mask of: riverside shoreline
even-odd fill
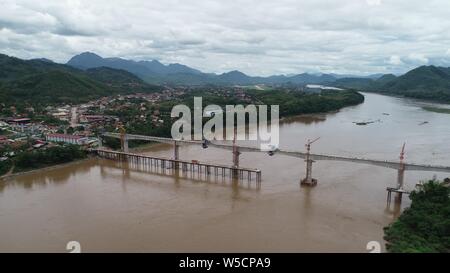
[[[40,172],[53,170],[81,163],[90,160],[94,158],[93,156],[88,156],[87,158],[76,160],[70,162],[59,164],[49,166],[21,172],[3,175],[4,176],[0,176],[0,182],[6,181],[11,179],[14,178],[22,176]]]

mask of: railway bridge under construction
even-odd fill
[[[222,142],[214,141],[182,140],[176,140],[168,138],[129,134],[123,133],[115,133],[105,132],[99,139],[99,148],[97,152],[99,156],[120,160],[141,160],[166,167],[166,164],[175,169],[181,168],[183,172],[188,171],[203,171],[209,175],[228,175],[231,177],[239,179],[246,177],[251,180],[253,176],[259,184],[261,181],[261,171],[256,169],[244,168],[240,167],[239,162],[239,157],[242,152],[262,152],[258,147],[241,146],[236,144],[236,134],[231,145]],[[304,159],[306,166],[306,176],[300,180],[300,185],[313,186],[317,184],[317,180],[312,177],[312,166],[315,161],[325,160],[332,161],[339,161],[373,165],[397,170],[397,176],[396,187],[387,187],[388,195],[388,202],[390,202],[392,192],[396,193],[395,200],[400,202],[403,194],[409,194],[404,188],[404,175],[405,171],[429,171],[450,173],[450,166],[441,166],[425,164],[416,164],[404,162],[405,146],[404,143],[400,153],[399,161],[391,161],[333,155],[317,154],[311,153],[311,145],[320,138],[313,140],[307,140],[305,152],[284,150],[278,149],[268,152],[269,155],[280,154]],[[183,144],[196,145],[202,145],[204,149],[209,146],[232,151],[232,158],[233,166],[228,166],[202,163],[195,161],[184,161],[179,159],[179,146]],[[128,142],[131,140],[137,140],[164,143],[173,145],[173,158],[171,159],[148,157],[129,153]],[[103,137],[109,137],[121,140],[121,153],[104,150],[101,144]]]

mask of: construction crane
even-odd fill
[[[398,170],[398,174],[397,189],[401,189],[403,188],[404,180],[405,162],[404,164],[405,154],[405,149],[406,143],[404,143],[401,150],[399,159],[400,159],[399,169]]]
[[[128,149],[126,141],[126,130],[123,125],[124,124],[120,123],[119,124],[117,128],[120,134],[121,147],[123,152],[127,152]]]
[[[404,165],[404,161],[405,149],[406,142],[405,142],[402,147],[402,149],[400,155],[400,164],[403,165]]]
[[[309,156],[311,147],[311,143],[312,144],[319,140],[321,138],[319,137],[311,141],[310,139],[307,140],[307,144],[305,145],[307,149],[307,154],[309,158]]]
[[[309,138],[308,140],[305,146],[306,146],[307,151],[305,160],[306,164],[306,176],[305,178],[301,180],[300,184],[302,185],[315,186],[317,183],[317,179],[312,178],[312,163],[314,162],[310,157],[311,144],[312,144],[319,140],[321,138],[319,137],[311,141]]]

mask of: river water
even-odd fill
[[[396,185],[396,171],[370,165],[329,161],[320,161],[313,164],[313,175],[319,182],[315,188],[299,187],[299,181],[305,174],[305,165],[302,159],[278,155],[271,157],[262,153],[242,153],[241,166],[262,169],[262,181],[260,189],[253,183],[235,183],[228,181],[180,177],[119,168],[115,162],[99,159],[92,159],[51,170],[41,171],[0,182],[0,252],[66,252],[67,241],[79,241],[84,252],[261,252],[367,252],[366,245],[368,241],[378,241],[383,245],[383,227],[389,224],[410,201],[405,197],[401,208],[386,205],[386,187]],[[281,149],[304,150],[305,141],[309,138],[321,137],[312,147],[312,152],[397,161],[402,144],[406,141],[406,162],[450,165],[450,115],[424,111],[421,106],[434,104],[416,100],[384,96],[376,94],[365,94],[366,100],[364,104],[343,109],[336,113],[291,118],[283,122],[280,128]],[[231,165],[231,151],[212,148],[204,149],[194,146],[181,146],[180,158]],[[417,182],[436,176],[441,179],[450,174],[414,171],[405,173],[405,188],[412,190]],[[155,145],[145,154],[172,157],[171,145]],[[354,121],[378,121],[365,126],[357,126]]]

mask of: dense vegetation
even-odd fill
[[[288,90],[283,89],[279,90],[246,90],[245,93],[249,96],[251,101],[244,100],[233,96],[220,96],[211,91],[203,89],[200,89],[182,96],[176,100],[169,101],[161,104],[160,108],[164,111],[170,112],[173,106],[177,104],[184,104],[193,109],[194,102],[193,97],[202,97],[203,107],[210,104],[215,104],[222,107],[226,105],[243,105],[252,104],[259,105],[263,104],[268,105],[279,105],[280,109],[280,117],[285,117],[295,115],[334,111],[345,107],[359,104],[364,102],[364,96],[355,91],[323,91],[319,94],[315,94]]]
[[[46,149],[42,149],[30,151],[25,151],[18,154],[13,160],[15,167],[14,171],[17,172],[40,168],[58,164],[70,162],[75,160],[82,159],[87,157],[86,151],[82,150],[80,146],[76,145],[66,145],[62,146],[58,146],[52,147]]]
[[[37,74],[24,76],[17,80],[2,83],[3,94],[9,95],[9,101],[15,104],[22,101],[26,101],[32,104],[38,102],[45,105],[49,104],[72,103],[78,103],[91,100],[102,96],[106,96],[112,94],[113,90],[103,84],[91,79],[86,76],[78,75],[69,72],[56,70],[45,72]]]
[[[423,185],[422,189],[413,191],[410,195],[410,199],[412,200],[411,207],[405,210],[399,218],[395,222],[385,229],[385,239],[387,243],[386,247],[389,252],[450,252],[450,188],[445,184],[434,181],[429,181]]]
[[[26,171],[58,164],[70,162],[75,160],[82,159],[87,157],[87,152],[81,146],[75,145],[65,144],[61,146],[54,146],[36,150],[32,149],[33,141],[25,142],[18,146],[0,146],[0,156],[3,156],[9,153],[14,153],[15,155],[7,160],[0,162],[0,175],[3,175],[9,171],[14,164],[14,172]]]
[[[85,71],[85,72],[90,78],[102,83],[106,84],[107,86],[112,87],[116,90],[120,90],[120,93],[143,92],[143,93],[148,92],[161,91],[162,87],[160,86],[150,85],[146,83],[141,79],[133,74],[125,70],[114,69],[106,67],[101,67],[99,68],[92,68]]]
[[[22,107],[25,105],[30,105],[34,106],[65,103],[77,103],[84,102],[104,96],[108,96],[114,94],[123,94],[137,92],[149,92],[160,90],[160,87],[148,85],[132,74],[126,71],[107,68],[101,68],[85,71],[79,70],[70,66],[53,63],[48,61],[38,60],[31,60],[27,61],[0,54],[0,101],[6,107],[12,105],[16,107]]]
[[[0,164],[0,176],[1,176],[5,174],[11,169],[12,165],[11,160],[4,160],[6,161],[1,161]]]
[[[283,117],[295,115],[334,111],[342,108],[348,106],[356,105],[364,102],[364,96],[355,91],[323,91],[319,94],[309,94],[300,92],[280,91],[264,91],[254,90],[249,92],[251,96],[262,104],[271,105],[280,105],[280,116]]]

